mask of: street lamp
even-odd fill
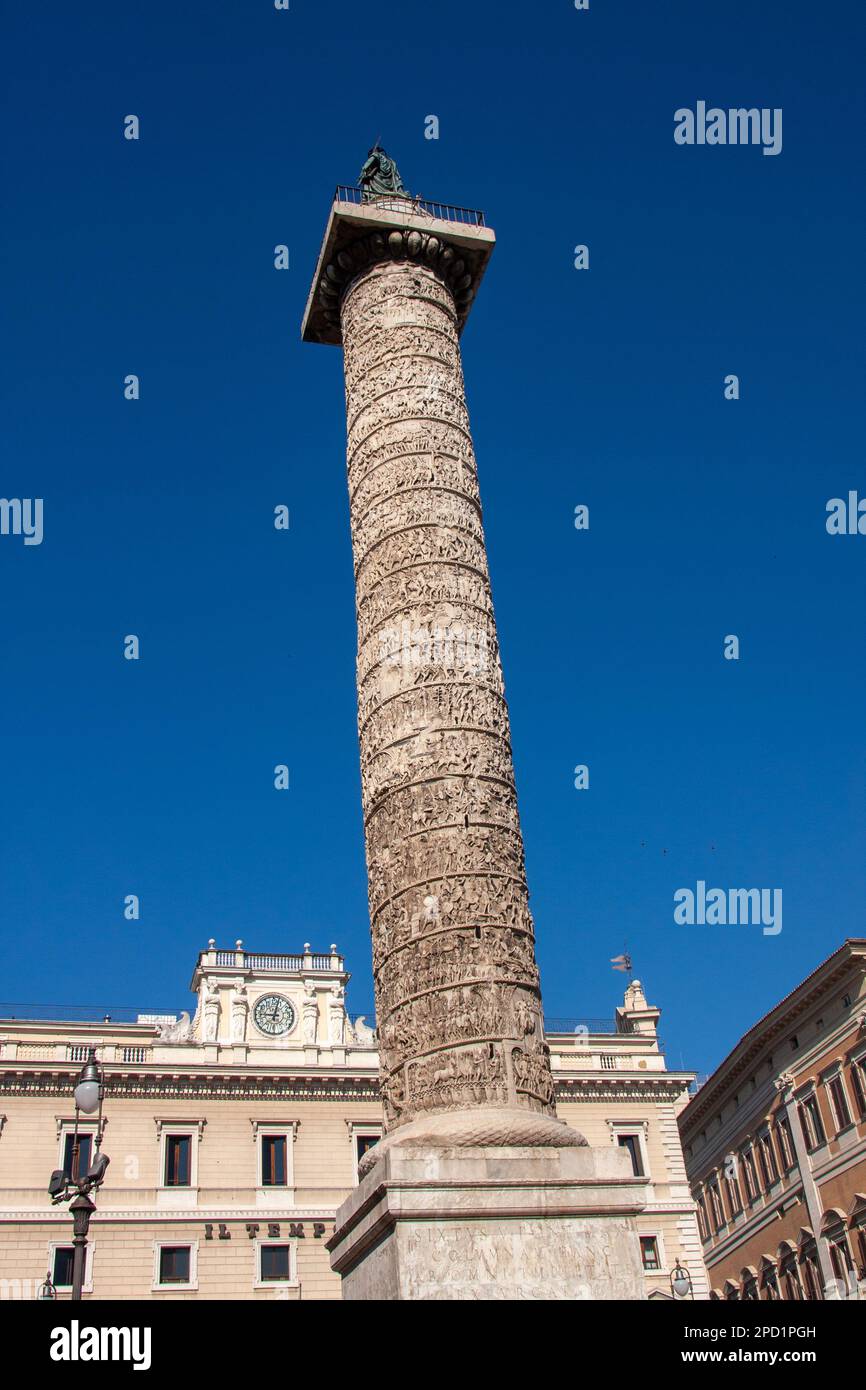
[[[102,1079],[100,1069],[95,1056],[95,1048],[90,1048],[87,1062],[80,1072],[78,1081],[74,1089],[74,1097],[77,1109],[86,1114],[91,1114],[97,1111],[102,1097]]]
[[[56,1300],[56,1289],[51,1281],[50,1270],[46,1273],[46,1279],[40,1286],[36,1296],[37,1300],[45,1301]]]
[[[674,1296],[680,1298],[686,1298],[689,1293],[693,1294],[691,1277],[687,1269],[678,1263],[670,1274],[670,1283]]]
[[[100,1151],[103,1130],[102,1107],[104,1092],[104,1071],[96,1058],[96,1051],[92,1046],[74,1088],[75,1116],[70,1175],[59,1169],[52,1173],[48,1189],[53,1205],[69,1200],[73,1219],[73,1276],[71,1299],[81,1300],[85,1273],[87,1240],[90,1218],[95,1206],[88,1194],[100,1186],[104,1179],[109,1161],[109,1157]],[[79,1113],[97,1114],[96,1142],[92,1160],[85,1174],[80,1173]],[[53,1293],[40,1293],[40,1297],[57,1297],[49,1278],[47,1282]]]

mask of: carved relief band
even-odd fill
[[[378,216],[372,203],[366,218],[334,209],[305,321],[306,337],[343,345],[347,426],[347,463],[356,593],[358,720],[378,1036],[388,1136],[431,1118],[497,1111],[504,1117],[475,1127],[491,1143],[583,1143],[556,1121],[515,790],[508,714],[490,588],[478,480],[463,381],[459,336],[493,237],[478,242],[484,258],[468,239],[427,230],[410,214],[400,226],[391,204]]]

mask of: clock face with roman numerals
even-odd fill
[[[253,1015],[255,1023],[260,1031],[271,1036],[278,1036],[289,1032],[294,1025],[296,1017],[294,1006],[284,997],[274,994],[268,994],[259,998],[254,1006]]]

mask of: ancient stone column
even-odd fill
[[[611,1183],[625,1176],[620,1153],[603,1156],[603,1197],[589,1196],[598,1165],[581,1136],[556,1118],[542,1015],[505,698],[458,340],[496,238],[480,216],[386,195],[352,203],[346,189],[333,205],[304,319],[304,339],[343,345],[345,367],[348,477],[356,587],[358,715],[376,1007],[387,1135],[364,1159],[383,1211],[371,1218],[362,1188],[338,1215],[331,1260],[344,1276],[344,1297],[461,1297],[457,1287],[496,1286],[490,1296],[512,1296],[520,1277],[548,1290],[550,1228],[542,1231],[515,1214],[512,1191],[521,1189],[523,1207],[549,1212],[553,1182],[559,1212],[627,1215],[637,1209],[634,1191],[610,1199]],[[368,1235],[400,1220],[420,1171],[425,1175],[416,1195],[423,1220],[449,1222],[447,1207],[430,1207],[432,1174],[453,1195],[466,1180],[472,1206],[456,1198],[458,1212],[489,1213],[476,1232],[460,1217],[453,1230],[453,1280],[432,1273],[436,1258],[412,1236],[398,1260],[397,1245]],[[564,1276],[558,1291],[527,1296],[609,1297],[574,1253],[575,1229],[559,1231]],[[628,1249],[626,1288],[640,1288],[635,1242],[622,1224],[602,1239]],[[502,1272],[491,1280],[489,1241],[501,1241]]]
[[[347,463],[356,584],[359,731],[377,1018],[387,1130],[445,1114],[438,1128],[454,1136],[510,1136],[572,1138],[572,1132],[544,1123],[555,1115],[551,1074],[542,1030],[541,1005],[515,790],[507,710],[487,566],[477,474],[465,397],[458,337],[494,235],[484,227],[446,227],[415,215],[401,228],[380,220],[402,200],[349,208],[375,218],[372,230],[360,227],[323,267],[316,299],[344,350],[348,440]]]

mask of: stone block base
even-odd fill
[[[458,1147],[397,1145],[388,1149],[337,1212],[335,1233],[328,1243],[333,1269],[341,1275],[344,1300],[643,1299],[645,1291],[634,1216],[646,1203],[644,1180],[634,1177],[624,1151],[577,1147]]]

